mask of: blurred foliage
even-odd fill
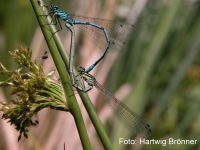
[[[171,137],[183,139],[195,139],[200,140],[200,129],[196,127],[199,126],[199,104],[200,92],[198,92],[199,88],[199,70],[200,30],[200,20],[198,16],[200,9],[200,3],[196,1],[148,1],[148,2],[144,10],[136,24],[135,36],[128,52],[123,57],[125,61],[118,61],[114,66],[111,72],[108,86],[112,86],[115,91],[123,82],[133,83],[134,91],[129,98],[127,98],[128,103],[133,106],[134,109],[145,114],[146,118],[148,118],[153,131],[152,139],[167,139]],[[164,147],[160,145],[147,145],[144,149],[157,149],[174,149],[169,146]],[[195,149],[200,146],[198,142],[197,145],[175,145],[179,149]]]
[[[129,14],[132,15],[139,15],[135,23],[134,37],[130,37],[131,39],[128,50],[123,53],[119,53],[120,57],[118,58],[110,71],[107,81],[107,86],[113,94],[123,83],[130,83],[133,87],[133,91],[126,99],[125,103],[144,118],[149,123],[153,130],[152,139],[166,139],[170,138],[179,139],[189,139],[198,140],[197,145],[175,145],[171,146],[153,145],[148,145],[144,146],[143,150],[156,149],[200,149],[200,139],[200,102],[199,104],[200,96],[200,58],[199,54],[200,46],[200,1],[196,0],[178,0],[174,1],[170,0],[147,0],[145,5],[139,14]],[[0,60],[7,68],[11,68],[13,65],[9,60],[8,50],[14,49],[20,44],[30,45],[33,35],[38,24],[30,4],[28,0],[20,0],[16,1],[0,1]],[[113,131],[109,131],[111,139],[114,145],[115,149],[134,149],[129,145],[119,145],[119,137],[131,137],[130,133],[125,132],[121,125],[112,122],[111,124]],[[77,10],[86,6],[80,6],[79,1],[66,1],[62,0],[58,1],[45,1],[48,5],[55,4],[62,7],[63,10],[68,10],[73,13]],[[130,12],[135,7],[130,7],[139,1],[117,1],[114,12],[118,12],[122,6]],[[103,12],[106,6],[106,1],[100,1],[98,9]],[[121,17],[121,13],[116,13],[115,19]],[[131,16],[128,21],[132,23]],[[97,70],[101,72],[104,70]]]

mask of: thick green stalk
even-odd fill
[[[102,125],[100,120],[99,119],[93,106],[87,94],[88,93],[79,92],[79,94],[87,111],[94,126],[101,141],[104,147],[104,148],[109,150],[113,149],[113,148],[107,135]],[[60,54],[59,57],[61,56],[66,67],[69,71],[69,58],[63,45],[57,34],[54,34],[53,38],[56,46],[56,50],[57,48]],[[51,40],[49,40],[51,36],[51,35],[57,31],[54,26],[49,26],[52,33],[51,33],[47,30],[45,31],[51,34],[49,38],[49,35],[46,39],[47,43]],[[76,109],[73,108],[73,106],[69,106],[70,110],[74,117],[77,115]],[[70,90],[72,90],[71,84],[67,84],[69,87],[70,85]],[[43,14],[41,11],[39,14]],[[66,81],[69,83],[70,83],[70,81]],[[61,66],[62,70],[63,70],[64,66],[63,69]],[[67,91],[70,93],[72,92]],[[74,94],[72,93],[73,94],[68,94],[70,95]],[[83,140],[85,140],[84,137]],[[66,80],[61,80],[64,81]],[[66,83],[65,81],[64,83]],[[57,59],[57,56],[56,57]],[[66,74],[65,75],[66,77]],[[68,103],[69,105],[69,102]],[[75,120],[76,122],[76,119]]]
[[[79,106],[78,105],[76,98],[75,98],[73,89],[70,83],[70,80],[66,70],[62,68],[65,68],[65,66],[60,55],[56,44],[55,43],[54,39],[50,37],[52,36],[52,34],[48,29],[47,30],[48,26],[41,26],[46,23],[44,21],[39,15],[42,15],[43,13],[43,12],[37,1],[38,0],[30,0],[40,25],[48,46],[53,59],[62,82],[65,94],[69,109],[75,120],[76,124],[80,137],[83,147],[83,149],[87,149],[88,150],[92,149],[87,133],[84,123]],[[40,1],[41,3],[43,2],[41,1]]]
[[[94,126],[99,137],[104,147],[104,148],[109,150],[113,149],[112,145],[104,129],[100,120],[99,119],[97,114],[96,113],[95,109],[88,96],[87,93],[84,93],[80,91],[78,91],[84,105]],[[69,69],[69,58],[63,45],[60,39],[59,38],[58,34],[55,34],[53,37],[55,41],[55,43],[62,58],[65,65],[67,69],[68,71]],[[57,31],[54,26],[50,26],[52,33],[55,33]],[[76,70],[75,72],[75,76],[77,75]],[[78,81],[77,84],[79,83]],[[76,69],[72,69],[74,70]],[[81,86],[80,84],[79,86]]]
[[[100,120],[99,119],[94,107],[89,98],[87,94],[88,93],[86,93],[79,91],[78,91],[84,105],[93,124],[100,139],[105,149],[112,150],[113,148],[113,147],[107,135],[107,134],[104,129]],[[57,46],[61,56],[63,59],[65,65],[68,71],[69,69],[69,58],[63,45],[57,34],[56,33],[53,37],[55,41],[56,45]],[[51,29],[52,33],[55,33],[57,30],[54,28]],[[78,82],[76,83],[80,86],[83,86],[79,84],[82,82]],[[77,75],[76,71],[73,72],[75,72],[75,76]],[[51,25],[50,28],[52,27]],[[73,70],[75,70],[74,68]]]
[[[107,135],[107,134],[104,129],[100,120],[99,119],[94,107],[89,98],[87,94],[88,93],[86,93],[79,91],[78,91],[82,101],[92,122],[101,141],[105,149],[112,150],[113,148],[111,143]],[[67,69],[68,71],[69,69],[69,59],[66,53],[66,51],[61,42],[61,41],[57,35],[55,33],[54,39],[60,53],[62,57],[64,62]],[[83,86],[80,83],[82,82],[78,82],[76,83],[80,86]],[[73,72],[75,72],[75,76],[77,75],[76,71]],[[52,32],[56,32],[56,30]],[[75,70],[74,68],[73,70]]]

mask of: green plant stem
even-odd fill
[[[100,139],[105,149],[112,150],[113,148],[113,147],[103,127],[101,122],[98,117],[98,115],[97,115],[93,105],[90,100],[87,94],[80,91],[78,91],[84,105],[93,124]],[[54,32],[56,32],[57,31],[54,26],[50,25],[49,27],[50,27],[52,33],[50,34],[54,33],[53,40],[54,38],[55,43],[60,54],[67,69],[69,70],[69,58],[63,45],[60,39],[59,38],[58,34]],[[75,77],[77,75],[76,71],[75,73]],[[49,40],[49,37],[45,39],[48,40]],[[69,108],[71,108],[70,105]],[[70,83],[69,81],[68,83]]]
[[[52,34],[47,28],[49,27],[45,27],[41,25],[45,24],[44,20],[39,15],[43,14],[43,12],[36,0],[30,0],[36,15],[39,23],[41,26],[41,27],[43,34],[45,38],[51,54],[62,82],[67,103],[71,113],[73,115],[80,137],[82,143],[83,149],[88,150],[92,149],[85,126],[81,113],[81,112],[76,99],[74,95],[73,89],[70,83],[69,76],[67,75],[67,71],[63,68],[65,68],[65,65],[64,65],[61,57],[58,51],[58,49],[56,45],[54,40],[50,37],[52,36]],[[50,38],[52,39],[50,40],[49,40]]]
[[[55,94],[51,92],[45,90],[41,90],[42,93],[48,94],[52,95],[61,101],[62,101],[62,98],[57,95],[59,94]]]

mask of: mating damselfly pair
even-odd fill
[[[71,39],[69,69],[69,73],[71,80],[72,85],[82,92],[86,92],[90,90],[95,86],[105,97],[107,103],[113,111],[115,115],[124,125],[128,129],[136,135],[141,136],[147,138],[150,136],[151,132],[150,126],[140,117],[123,103],[118,100],[107,91],[103,86],[99,84],[93,76],[88,73],[105,57],[105,56],[108,51],[113,52],[122,50],[126,48],[127,44],[123,38],[128,38],[131,34],[133,29],[134,31],[134,26],[130,24],[126,23],[118,23],[113,21],[102,19],[92,18],[86,17],[79,15],[72,15],[65,11],[58,9],[58,6],[52,5],[50,8],[51,12],[44,16],[50,16],[56,21],[50,23],[58,26],[58,31],[63,30],[59,19],[65,20],[65,26],[70,30],[71,34]],[[83,86],[83,87],[79,86],[75,81],[76,78],[73,71],[74,60],[75,42],[75,33],[74,26],[80,27],[83,31],[88,39],[101,49],[104,50],[101,56],[92,64],[87,68],[79,67],[79,72],[80,78],[84,80],[88,85],[87,87]]]

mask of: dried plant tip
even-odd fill
[[[66,102],[64,93],[63,88],[60,83],[53,79],[53,75],[55,70],[51,72],[47,75],[44,74],[42,66],[38,65],[36,61],[33,62],[31,61],[32,51],[21,46],[17,49],[10,53],[13,57],[16,62],[20,64],[22,68],[15,70],[8,71],[0,62],[0,67],[3,73],[4,73],[10,76],[7,80],[0,82],[0,86],[11,86],[11,95],[15,95],[15,99],[9,102],[0,102],[2,106],[0,109],[3,113],[2,118],[4,119],[8,119],[8,122],[15,125],[17,131],[21,132],[17,140],[20,140],[22,135],[28,139],[28,134],[27,134],[29,126],[35,126],[39,124],[39,120],[37,118],[33,118],[40,110],[44,108],[49,107],[53,109],[64,111],[68,111],[69,110]],[[22,71],[25,67],[28,72],[22,74]]]

